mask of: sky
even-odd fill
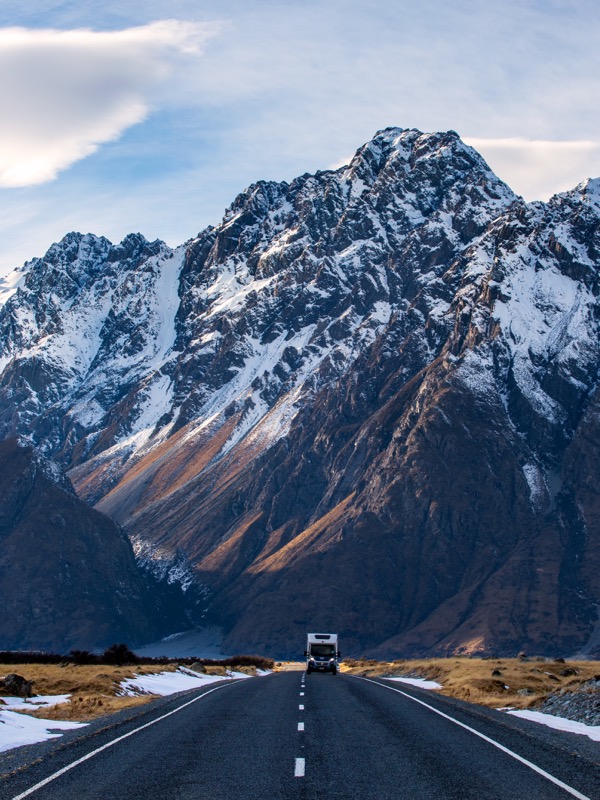
[[[255,180],[291,180],[299,174],[340,166],[379,129],[392,126],[430,131],[455,130],[482,154],[497,174],[527,200],[546,199],[600,173],[600,10],[596,0],[437,0],[345,0],[145,0],[103,0],[0,0],[0,275],[45,251],[69,231],[92,232],[118,242],[130,231],[178,245],[219,220],[236,195]]]

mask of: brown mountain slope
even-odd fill
[[[539,273],[547,232],[533,229],[521,211],[498,222],[485,243],[467,255],[479,271],[484,252],[485,279],[471,282],[469,261],[455,261],[442,278],[456,293],[442,329],[433,315],[420,330],[406,317],[392,317],[385,330],[346,374],[323,388],[295,417],[286,436],[272,443],[260,431],[268,428],[268,417],[233,448],[214,457],[223,429],[207,430],[196,442],[197,475],[170,490],[151,494],[127,514],[129,490],[123,482],[99,505],[122,520],[134,537],[158,543],[168,551],[183,547],[202,582],[212,589],[211,614],[229,630],[228,647],[257,648],[266,643],[279,653],[311,626],[340,630],[351,652],[371,651],[379,655],[534,650],[549,654],[584,649],[593,631],[600,596],[598,498],[598,402],[593,391],[598,342],[587,345],[583,331],[570,327],[577,304],[556,322],[543,351],[522,356],[499,323],[502,304],[510,301],[518,314],[520,285]],[[530,266],[519,261],[518,242],[529,236]],[[496,281],[512,269],[519,278],[502,291]],[[164,461],[177,463],[177,442]],[[555,270],[551,282],[573,280]],[[150,486],[153,472],[148,466],[144,480]],[[557,302],[549,292],[546,308]],[[570,275],[573,264],[560,265]]]
[[[0,649],[48,649],[61,652],[74,648],[95,648],[123,640],[133,643],[151,640],[161,632],[158,601],[152,599],[136,566],[129,541],[112,520],[96,511],[77,498],[66,481],[51,472],[47,462],[41,461],[32,448],[20,446],[15,440],[0,441],[0,596],[2,600],[2,619],[0,629]]]
[[[395,392],[400,376],[382,368],[376,354],[362,374],[373,390],[380,384],[375,410],[365,416],[363,386],[351,375],[323,395],[297,419],[286,439],[257,457],[250,442],[203,469],[198,477],[126,520],[130,533],[168,548],[184,547],[203,582],[212,589],[212,616],[229,629],[228,647],[257,649],[267,645],[280,654],[309,627],[341,630],[350,653],[372,649],[377,655],[535,649],[540,652],[575,650],[587,639],[593,618],[593,606],[580,600],[582,585],[594,597],[598,589],[594,571],[588,568],[599,555],[595,537],[590,538],[581,552],[573,511],[580,478],[571,462],[577,457],[580,473],[588,475],[597,451],[585,436],[576,437],[564,460],[562,489],[541,513],[532,508],[531,491],[522,471],[523,447],[498,394],[472,391],[459,379],[453,361],[440,359]],[[589,479],[584,514],[593,524],[595,481]],[[99,505],[118,514],[118,489]]]

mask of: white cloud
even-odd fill
[[[108,34],[90,34],[81,57],[71,58],[62,72],[66,100],[44,73],[51,59],[25,52],[23,72],[13,50],[10,59],[2,55],[9,45],[0,27],[0,87],[10,79],[13,115],[1,114],[0,153],[8,151],[7,135],[15,128],[8,165],[24,166],[14,155],[18,146],[26,147],[30,158],[54,144],[72,159],[75,148],[92,148],[154,109],[160,109],[116,143],[43,185],[0,191],[0,270],[42,253],[51,241],[70,230],[91,230],[115,241],[129,229],[177,242],[220,220],[223,210],[245,186],[259,179],[290,180],[300,174],[340,163],[379,129],[391,125],[434,131],[453,129],[472,140],[498,174],[528,199],[542,198],[599,174],[600,107],[589,99],[600,95],[600,20],[594,0],[540,2],[536,0],[505,0],[501,4],[435,0],[351,3],[347,1],[232,0],[126,0],[3,0],[0,4],[0,25],[55,28],[82,36],[75,28],[124,29]],[[94,71],[87,60],[99,35],[115,45],[95,73],[99,78],[90,90],[67,92],[69,81]],[[146,23],[167,17],[197,21],[190,40],[182,41],[182,29],[173,28],[170,39]],[[226,34],[204,48],[207,20],[227,20]],[[13,96],[36,91],[31,123]],[[59,168],[54,157],[45,162],[51,174]],[[67,49],[55,30],[48,38]],[[62,146],[72,131],[77,141]]]
[[[218,30],[217,26],[172,20],[166,20],[112,32],[97,32],[85,29],[64,31],[17,28],[0,28],[0,107],[3,111],[0,129],[0,186],[13,187],[32,185],[54,179],[61,170],[92,153],[103,143],[116,139],[127,128],[144,119],[157,99],[159,89],[174,72],[181,59],[200,53],[203,42]]]
[[[600,177],[600,142],[591,140],[565,141],[529,140],[520,137],[496,139],[492,138],[472,138],[466,137],[464,141],[480,152],[497,175],[527,200],[547,200],[554,194],[571,189],[587,177]]]

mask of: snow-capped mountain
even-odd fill
[[[347,168],[302,176],[289,184],[257,182],[235,200],[220,224],[175,250],[133,234],[117,246],[91,235],[71,234],[6,280],[0,319],[0,420],[2,436],[20,434],[64,465],[81,495],[123,523],[139,547],[159,560],[186,558],[200,583],[211,588],[211,616],[229,629],[229,647],[290,648],[308,624],[344,630],[351,647],[393,653],[523,647],[586,647],[600,602],[598,504],[597,408],[600,181],[589,181],[547,203],[524,204],[457,135],[387,128],[358,151]]]
[[[393,312],[401,310],[426,286],[440,316],[451,296],[440,297],[439,271],[515,197],[489,170],[480,157],[453,134],[434,136],[392,130],[383,132],[359,151],[348,168],[300,178],[291,184],[258,183],[237,198],[220,225],[175,251],[134,234],[115,247],[103,238],[70,234],[43,258],[30,262],[5,305],[0,322],[2,367],[19,374],[3,384],[10,387],[12,402],[4,403],[6,431],[30,431],[49,453],[76,463],[116,444],[131,453],[143,449],[150,436],[166,436],[192,421],[202,426],[233,406],[244,415],[227,445],[232,446],[276,405],[269,424],[275,436],[284,431],[307,382],[312,383],[316,374],[340,375],[388,323]]]

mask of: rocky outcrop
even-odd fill
[[[11,673],[0,679],[0,692],[6,696],[28,698],[32,696],[33,685],[33,681],[27,681],[24,677],[15,673]]]
[[[583,684],[575,690],[568,691],[563,689],[560,693],[549,695],[535,710],[545,714],[548,714],[582,723],[589,726],[600,726],[600,678],[595,678]]]
[[[546,203],[524,204],[454,132],[434,135],[388,128],[359,150],[348,167],[283,183],[256,183],[236,199],[221,223],[175,251],[135,236],[116,247],[90,236],[71,235],[16,276],[21,282],[0,312],[4,369],[0,383],[3,431],[23,431],[66,465],[79,493],[125,526],[146,562],[185,582],[190,575],[209,591],[208,619],[228,629],[226,647],[294,654],[308,627],[339,630],[347,653],[369,652],[386,656],[430,653],[594,650],[593,634],[600,597],[600,532],[598,512],[598,429],[600,181],[588,181]]]

